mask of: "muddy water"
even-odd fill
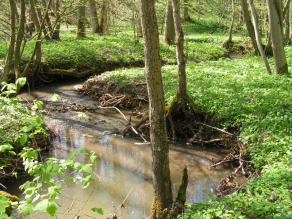
[[[110,214],[116,213],[119,218],[127,218],[140,219],[149,215],[153,196],[151,163],[152,159],[151,153],[151,149],[149,145],[136,145],[140,140],[122,138],[112,133],[123,130],[124,126],[122,124],[123,120],[121,115],[113,111],[105,110],[101,110],[95,113],[86,113],[88,118],[79,118],[76,112],[60,113],[49,113],[46,119],[48,125],[58,134],[54,140],[54,147],[48,155],[60,159],[66,158],[69,152],[80,147],[84,147],[84,152],[94,151],[97,156],[97,161],[92,167],[94,173],[93,178],[97,181],[84,190],[81,185],[77,185],[73,183],[61,181],[61,177],[54,178],[60,182],[63,189],[61,197],[57,201],[62,207],[57,212],[57,218],[61,218],[69,208],[74,209],[67,214],[64,218],[72,218],[75,214],[82,215],[86,214],[99,218],[106,218],[93,213],[90,209],[94,207],[102,208],[106,216]],[[173,192],[176,193],[180,180],[183,167],[187,164],[189,173],[189,184],[187,192],[187,203],[198,202],[207,198],[209,194],[212,194],[222,178],[232,171],[231,169],[208,169],[213,160],[223,156],[227,151],[222,151],[218,148],[210,148],[204,149],[198,146],[189,146],[184,142],[178,142],[174,144],[170,143],[170,161],[171,177],[173,185]],[[50,93],[58,93],[62,98],[63,103],[68,102],[80,105],[93,105],[95,101],[88,100],[87,97],[76,95],[74,87],[80,83],[80,81],[71,81],[64,85],[63,81],[58,85],[54,84],[37,90],[31,93],[32,97],[27,96],[27,93],[23,93],[19,97],[29,100]],[[73,158],[74,160],[83,163],[91,163],[88,156],[81,154]],[[48,215],[41,212],[33,212],[33,218],[52,218]],[[68,178],[73,177],[77,178],[77,174],[68,170],[63,177]],[[9,187],[10,193],[17,194],[18,183]],[[119,205],[124,202],[125,207],[119,208]],[[124,112],[129,120],[129,113]]]

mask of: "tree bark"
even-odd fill
[[[61,1],[57,0],[55,2],[55,11],[56,21],[54,21],[58,23],[57,24],[55,30],[54,30],[52,35],[52,39],[56,40],[60,40],[60,26],[61,28],[60,21],[59,11],[60,7],[60,2]]]
[[[288,5],[288,9],[285,16],[285,45],[288,45],[290,40],[290,12],[289,8],[290,4]]]
[[[167,136],[165,114],[165,104],[163,86],[161,74],[161,63],[157,19],[155,9],[154,0],[140,0],[140,9],[142,21],[143,36],[144,40],[145,62],[145,75],[147,82],[149,101],[150,134],[152,153],[153,161],[152,165],[153,175],[154,196],[150,218],[154,219],[159,218],[166,218],[166,214],[163,210],[171,205],[173,201],[170,176],[169,163],[169,148],[167,140]]]
[[[260,54],[257,44],[256,38],[255,36],[255,32],[253,24],[251,20],[250,13],[249,14],[247,0],[241,0],[241,4],[244,18],[246,25],[247,30],[251,39],[252,44],[255,51],[255,54],[258,55]]]
[[[255,8],[254,8],[252,0],[248,0],[250,7],[252,12],[253,22],[255,33],[256,38],[258,47],[262,58],[264,62],[266,69],[266,70],[269,75],[271,74],[271,70],[268,62],[264,52],[260,38],[257,22],[257,18]]]
[[[25,0],[21,0],[21,7],[20,22],[19,29],[18,31],[16,44],[15,49],[15,60],[14,64],[15,76],[16,80],[20,77],[21,73],[20,70],[21,52],[21,46],[24,34],[25,18]]]
[[[178,69],[178,85],[177,94],[182,97],[187,94],[186,93],[186,89],[187,91],[186,84],[186,78],[185,63],[184,50],[183,52],[184,42],[184,38],[181,24],[180,13],[180,8],[179,4],[180,0],[172,0],[173,10],[174,19],[176,36],[176,53]]]
[[[11,18],[10,33],[10,42],[8,52],[6,56],[4,70],[3,68],[3,73],[0,80],[0,86],[2,86],[1,83],[3,82],[7,82],[9,77],[9,75],[11,68],[11,63],[13,58],[15,43],[16,22],[15,7],[15,5],[14,0],[9,0],[10,4],[10,14]]]
[[[272,42],[273,51],[275,63],[276,74],[288,74],[288,67],[285,53],[284,49],[283,38],[283,18],[282,5],[280,1],[272,0],[267,0],[268,7],[269,19],[270,30]]]
[[[163,42],[167,45],[173,45],[175,41],[175,33],[174,22],[173,11],[172,4],[171,0],[169,0],[167,5],[166,12],[165,26],[164,33]]]
[[[78,8],[77,19],[77,38],[80,37],[86,37],[86,19],[85,15],[86,13],[86,7],[83,2],[79,2]]]
[[[191,20],[188,12],[189,6],[189,0],[184,0],[184,10],[183,14],[185,22],[190,22],[190,20]]]
[[[96,1],[94,0],[89,0],[89,5],[91,24],[91,28],[93,33],[97,33],[98,25],[99,25],[98,22],[98,16],[96,6]]]
[[[229,37],[227,42],[231,43],[232,41],[232,33],[235,17],[235,11],[234,0],[232,0],[232,19],[229,31]]]

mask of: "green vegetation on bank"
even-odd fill
[[[251,164],[261,171],[261,175],[254,179],[249,179],[239,192],[227,196],[222,199],[212,197],[209,201],[187,205],[189,207],[183,218],[292,218],[291,204],[292,172],[291,166],[292,162],[292,91],[291,87],[292,81],[291,76],[270,76],[266,74],[264,65],[260,57],[246,56],[241,59],[232,60],[224,58],[218,61],[210,61],[198,63],[188,63],[187,72],[188,93],[200,107],[217,115],[218,119],[224,127],[240,127],[241,133],[239,137],[243,144],[247,145],[251,158]],[[164,66],[162,70],[166,102],[170,102],[175,95],[177,84],[177,66]],[[122,69],[102,74],[107,76],[112,80],[127,84],[128,82],[144,80],[143,68],[137,69]],[[286,47],[287,59],[292,61],[292,47]]]
[[[96,68],[102,68],[106,64],[116,64],[121,67],[124,65],[135,65],[135,63],[144,63],[144,53],[143,40],[135,44],[131,33],[118,33],[116,37],[112,35],[106,36],[93,35],[85,38],[80,38],[76,39],[75,34],[69,31],[64,31],[60,41],[42,41],[42,62],[48,67],[52,69],[71,69],[86,70]],[[195,61],[216,60],[220,57],[226,56],[227,51],[215,42],[201,43],[194,40],[190,37],[188,44],[188,58],[190,62]],[[162,63],[169,64],[176,64],[175,50],[175,46],[169,47],[162,43],[160,43]],[[29,60],[34,48],[34,41],[30,41],[25,44],[25,49],[23,54],[22,63],[25,63]],[[5,57],[7,47],[5,42],[0,41],[0,57]],[[222,41],[224,37],[217,36],[216,39]]]

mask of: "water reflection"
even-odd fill
[[[56,126],[52,127],[56,134],[54,141],[54,147],[50,152],[50,156],[60,159],[66,159],[68,153],[81,147],[84,147],[84,152],[94,151],[97,158],[96,163],[92,165],[93,172],[97,174],[92,176],[97,182],[92,184],[87,188],[82,190],[82,185],[72,183],[62,180],[61,176],[53,176],[63,186],[62,196],[57,201],[62,207],[57,212],[57,218],[61,218],[69,208],[73,209],[70,213],[62,218],[72,218],[75,214],[82,215],[86,214],[91,215],[97,218],[105,218],[105,216],[100,216],[90,210],[92,207],[102,208],[106,216],[116,212],[119,218],[136,219],[140,219],[149,215],[153,197],[152,178],[152,159],[151,150],[149,145],[134,145],[137,140],[129,139],[117,138],[107,134],[103,131],[124,128],[118,121],[122,119],[120,114],[110,111],[103,110],[96,113],[87,113],[88,117],[86,121],[79,120],[77,116],[69,118],[76,122],[70,127]],[[170,162],[171,178],[173,185],[173,191],[175,197],[180,181],[183,167],[187,164],[189,175],[189,185],[187,191],[187,203],[198,202],[208,198],[208,194],[211,194],[211,189],[215,188],[221,179],[231,172],[231,170],[220,169],[214,170],[209,170],[208,166],[211,162],[212,158],[217,159],[225,154],[217,148],[209,148],[205,150],[197,146],[187,146],[184,141],[176,144],[170,144]],[[73,91],[75,83],[68,87],[56,88],[60,96],[63,95],[73,101],[73,98],[79,98],[80,105],[84,103],[93,105],[94,103],[81,96],[76,95]],[[82,163],[90,163],[90,157],[82,154],[72,158],[76,161]],[[51,218],[48,214],[40,212],[35,212],[29,218]],[[79,175],[69,169],[62,177],[69,178]],[[22,196],[17,191],[18,185],[9,187],[10,193]],[[61,113],[52,118],[55,119],[64,120]],[[119,205],[125,200],[124,207],[115,212]],[[97,184],[100,178],[101,182]],[[53,88],[53,92],[57,92]]]

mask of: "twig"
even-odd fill
[[[1,186],[6,189],[7,189],[4,185],[0,183],[0,187]]]
[[[99,176],[93,172],[97,177],[98,177],[99,181],[96,185],[94,189],[93,189],[91,193],[88,197],[84,204],[81,208],[82,209],[78,209],[80,210],[72,217],[72,219],[76,216],[78,216],[78,215],[83,209],[92,195],[95,190],[101,181]]]
[[[196,123],[199,124],[200,124],[213,129],[217,130],[232,136],[233,134],[230,133],[222,129],[220,129],[216,127],[211,126],[200,122]]]
[[[113,106],[111,107],[104,107],[98,106],[98,108],[103,109],[114,109],[120,113],[128,124],[135,134],[139,135],[144,141],[144,142],[148,144],[148,143],[150,144],[135,128],[131,125],[130,121],[127,120],[125,116],[118,108]]]
[[[61,218],[61,219],[69,213],[72,208],[73,205],[75,200],[75,195],[74,197],[70,207],[68,209],[65,213]]]
[[[116,211],[116,212],[122,207],[124,203],[127,199],[134,187],[135,186],[133,186],[126,197]]]

